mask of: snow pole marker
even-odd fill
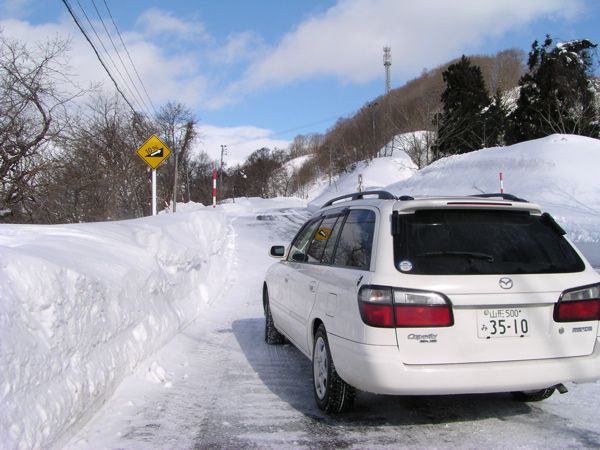
[[[503,183],[504,179],[503,172],[501,172],[499,173],[500,185],[500,193],[504,193],[504,187]]]
[[[213,173],[213,188],[212,190],[213,208],[216,208],[216,200],[217,188],[216,184],[217,182],[217,170],[218,169],[214,168]]]

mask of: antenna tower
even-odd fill
[[[383,63],[385,70],[386,94],[390,93],[391,87],[391,83],[390,70],[392,62],[391,61],[391,47],[386,45],[383,49]]]

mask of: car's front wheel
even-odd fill
[[[554,393],[555,389],[554,387],[550,387],[544,389],[528,391],[522,391],[512,392],[513,398],[519,401],[528,402],[534,402],[541,401],[550,397]]]
[[[270,308],[269,301],[268,291],[265,285],[263,292],[263,299],[265,319],[265,343],[272,345],[280,345],[285,342],[285,338],[275,327],[273,319]]]
[[[313,366],[313,385],[316,402],[320,409],[328,413],[340,413],[350,409],[354,401],[355,393],[355,389],[340,378],[336,371],[331,355],[325,328],[321,323],[315,335],[312,358]]]

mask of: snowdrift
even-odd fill
[[[600,267],[600,178],[597,171],[600,166],[600,140],[575,135],[553,135],[544,138],[504,147],[490,148],[462,155],[456,155],[442,159],[421,170],[411,178],[391,184],[385,188],[398,195],[466,195],[484,193],[496,193],[500,191],[499,172],[504,173],[504,191],[538,204],[546,211],[550,212],[567,232],[570,238],[586,255],[595,267]]]
[[[217,300],[226,281],[229,258],[226,219],[222,214],[207,209],[197,212],[170,214],[122,222],[48,226],[0,225],[0,398],[0,440],[2,448],[47,448],[60,438],[69,434],[69,429],[83,417],[92,413],[116,388],[124,376],[171,338],[197,315],[206,302]]]
[[[309,210],[316,210],[329,200],[342,195],[358,191],[359,179],[359,175],[362,176],[362,190],[374,190],[383,188],[389,184],[410,178],[416,173],[417,168],[408,155],[404,151],[399,151],[393,156],[376,158],[371,161],[362,161],[357,163],[355,168],[335,180],[308,203]]]

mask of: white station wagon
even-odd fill
[[[282,344],[286,338],[313,361],[314,396],[319,407],[326,412],[343,412],[352,406],[356,389],[380,394],[411,395],[511,392],[519,399],[535,401],[549,397],[556,389],[566,393],[565,382],[588,382],[600,379],[600,353],[598,322],[600,318],[600,277],[567,238],[559,225],[536,205],[507,194],[430,198],[396,197],[384,191],[351,194],[330,201],[301,228],[289,247],[272,246],[271,255],[280,259],[266,274],[263,290],[263,302],[266,320],[265,339],[270,344]]]

